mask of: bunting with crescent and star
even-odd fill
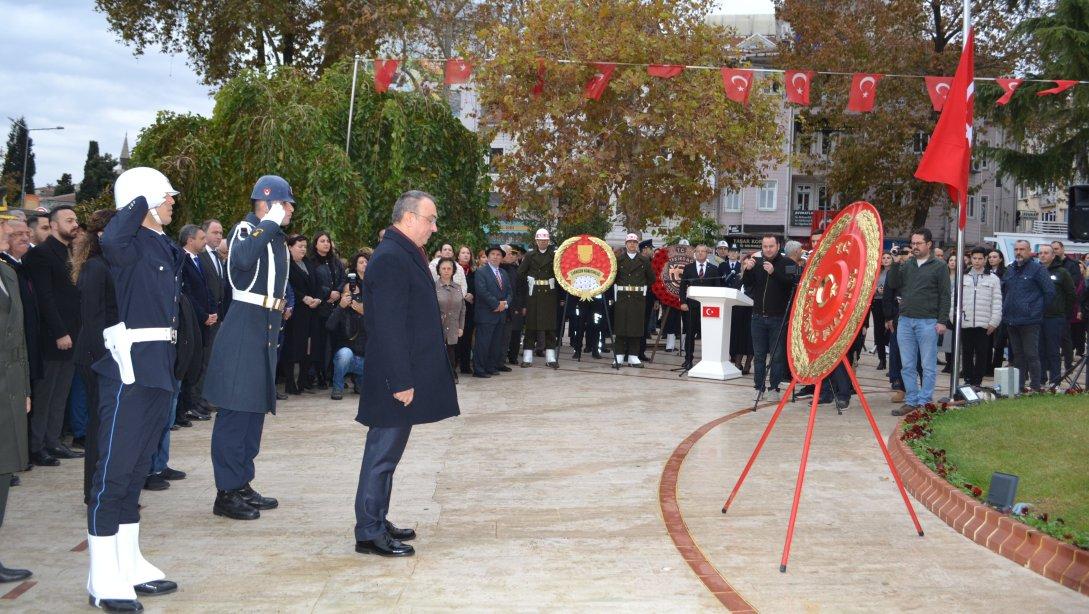
[[[582,65],[593,69],[583,87],[584,99],[601,102],[617,69],[638,68],[654,79],[675,80],[690,70],[716,70],[721,72],[723,90],[728,100],[747,106],[758,76],[781,75],[783,89],[787,103],[810,107],[812,88],[816,77],[851,77],[847,110],[860,113],[872,112],[878,97],[879,83],[884,79],[918,79],[923,81],[934,111],[942,113],[953,80],[952,76],[892,74],[857,72],[853,73],[791,69],[651,63],[588,61],[537,57],[535,61],[532,83],[527,88],[527,93],[535,98],[542,96],[545,90],[548,64]],[[1052,96],[1064,93],[1079,85],[1089,85],[1089,81],[1004,77],[976,77],[974,81],[994,82],[1002,89],[1003,95],[995,101],[997,106],[1006,105],[1023,85],[1030,83],[1052,84],[1049,88],[1037,90],[1035,96]],[[413,58],[426,68],[442,72],[444,85],[468,84],[476,69],[489,59],[449,58]],[[409,59],[376,59],[360,59],[371,64],[374,70],[375,91],[387,92],[398,70],[403,70]]]

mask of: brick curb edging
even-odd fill
[[[1055,539],[987,506],[968,496],[931,471],[900,438],[903,421],[888,438],[888,449],[903,479],[905,487],[913,497],[955,530],[982,546],[1061,585],[1089,596],[1089,552]]]

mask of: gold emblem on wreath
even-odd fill
[[[842,359],[855,339],[869,311],[875,291],[883,237],[881,221],[876,209],[868,203],[860,201],[845,208],[837,215],[808,259],[794,298],[788,334],[788,356],[793,376],[801,383],[814,383],[829,374]]]

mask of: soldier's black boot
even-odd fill
[[[278,499],[263,496],[258,493],[247,483],[244,487],[239,490],[244,500],[252,507],[258,510],[263,510],[274,509],[278,507]]]
[[[226,491],[219,490],[213,508],[213,514],[239,520],[253,520],[260,518],[260,512],[249,504],[243,497],[240,490]]]
[[[581,348],[580,346],[576,346],[573,352],[572,357],[574,360],[582,362],[581,361],[581,357],[582,353]]]

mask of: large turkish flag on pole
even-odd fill
[[[957,70],[953,79],[945,105],[915,174],[919,180],[945,184],[952,200],[959,205],[958,228],[963,229],[966,223],[968,183],[971,158],[974,110],[974,32],[969,30]]]

